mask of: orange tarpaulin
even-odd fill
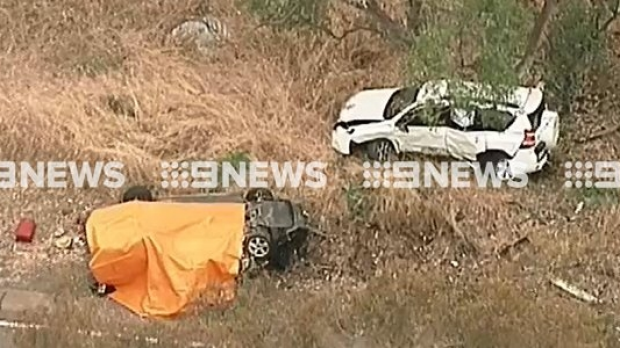
[[[234,282],[239,270],[242,253],[245,208],[243,204],[235,203],[201,204],[195,203],[142,202],[135,201],[95,210],[86,223],[87,238],[92,257],[89,268],[98,283],[115,286],[116,290],[110,297],[141,316],[172,316],[184,310],[188,304],[202,295],[213,286],[227,286]]]

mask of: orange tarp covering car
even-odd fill
[[[194,300],[217,287],[230,288],[239,272],[242,249],[245,218],[244,204],[235,203],[219,203],[215,204],[148,202],[134,201],[107,207],[93,211],[86,224],[87,238],[92,257],[89,266],[94,277],[99,283],[113,286],[117,289],[109,296],[113,299],[141,316],[160,317],[170,317],[180,313]]]

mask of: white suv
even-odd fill
[[[548,109],[542,88],[516,87],[508,102],[497,103],[485,98],[470,101],[467,110],[457,108],[449,91],[451,84],[445,80],[428,82],[418,87],[387,88],[363,90],[349,98],[333,128],[332,146],[339,154],[350,155],[356,149],[361,149],[374,161],[388,161],[393,154],[410,152],[451,156],[460,160],[494,164],[500,177],[509,178],[516,174],[525,174],[540,171],[549,159],[550,153],[557,145],[559,134],[559,117],[557,113]],[[460,82],[460,86],[482,91],[482,85],[469,82]]]

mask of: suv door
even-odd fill
[[[404,152],[414,152],[432,155],[448,155],[445,139],[447,130],[443,117],[438,117],[438,122],[430,122],[429,115],[434,116],[441,115],[445,107],[433,105],[425,105],[412,110],[406,114],[396,123],[397,135],[401,143],[401,150]]]
[[[473,115],[469,111],[451,108],[447,112],[448,126],[446,132],[446,146],[448,154],[452,157],[459,160],[466,160],[475,161],[478,153],[484,152],[486,145],[484,137],[467,131],[467,128],[472,126]]]

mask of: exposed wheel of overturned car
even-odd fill
[[[272,241],[271,235],[268,230],[264,228],[259,227],[254,231],[250,232],[245,239],[246,249],[249,255],[259,261],[264,261],[268,259],[271,255],[272,247]]]
[[[121,199],[121,203],[123,203],[136,200],[141,201],[146,201],[150,202],[154,201],[154,197],[152,191],[148,187],[141,185],[136,185],[130,187],[124,191]]]
[[[271,190],[264,188],[253,188],[249,190],[248,190],[244,196],[244,199],[249,202],[271,201],[275,200],[275,196]]]

